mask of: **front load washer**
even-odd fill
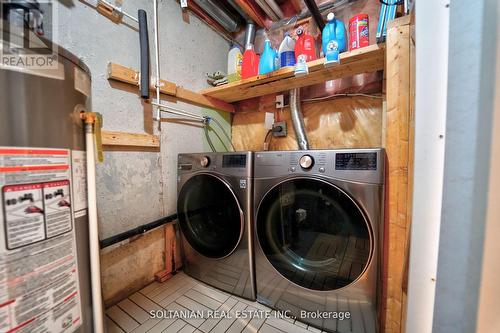
[[[262,303],[322,330],[341,333],[348,332],[361,333],[378,331],[376,314],[380,269],[383,220],[384,166],[385,159],[383,149],[343,149],[336,150],[280,151],[255,152],[254,164],[255,255],[257,300]]]
[[[177,213],[182,236],[181,236],[184,271],[189,275],[203,282],[225,291],[255,301],[255,291],[252,229],[252,180],[253,154],[249,152],[232,152],[230,153],[212,153],[178,154],[178,190]]]

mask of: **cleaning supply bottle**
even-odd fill
[[[295,60],[295,41],[289,36],[288,32],[287,32],[281,44],[280,45],[278,53],[279,53],[280,65],[280,67],[283,67],[294,66],[296,61]]]
[[[323,51],[325,58],[325,67],[331,66],[339,63],[339,58],[340,48],[338,38],[337,40],[336,27],[338,22],[339,21],[335,20],[334,13],[329,13],[327,17],[327,23],[324,27],[322,35],[322,45]]]
[[[250,44],[247,44],[246,49],[243,55],[242,68],[242,74],[241,72],[242,79],[244,79],[258,75],[259,60],[259,56],[254,52],[253,44],[248,43]]]
[[[228,82],[233,82],[241,80],[241,76],[243,56],[239,47],[237,46],[233,46],[230,50],[228,54],[228,58],[227,73]]]
[[[331,38],[334,33],[338,44],[339,52],[343,52],[347,50],[347,34],[346,29],[344,23],[340,20],[336,19],[334,13],[330,12],[327,16],[327,23],[324,28],[322,34],[322,46],[323,54],[326,55],[326,47]]]
[[[275,49],[272,48],[271,43],[269,39],[266,39],[264,45],[264,49],[259,62],[259,75],[266,74],[271,72],[275,70],[276,60],[276,53]]]
[[[299,27],[296,32],[298,39],[295,46],[296,65],[295,66],[295,76],[299,76],[308,74],[308,69],[307,62],[311,61],[316,59],[316,53],[315,42],[313,37],[309,35],[304,33],[304,29],[301,27]]]

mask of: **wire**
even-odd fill
[[[302,99],[301,102],[308,102],[321,101],[333,99],[341,97],[364,97],[377,99],[381,99],[384,97],[381,95],[368,94],[358,93],[346,93],[344,94],[337,94],[321,97],[305,99]],[[289,105],[285,105],[282,107],[289,107]]]
[[[210,147],[212,151],[212,152],[216,152],[216,149],[211,139],[208,131],[208,127],[206,126],[204,126],[204,130],[205,136]]]
[[[217,119],[210,117],[206,117],[209,126],[212,121],[219,127],[226,138],[230,144],[233,151],[237,151],[236,150],[234,146],[230,137],[223,127]],[[215,130],[214,131],[215,133]]]

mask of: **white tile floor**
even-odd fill
[[[180,273],[164,283],[154,282],[117,304],[106,310],[106,320],[108,333],[120,333],[125,332],[144,333],[177,332],[188,333],[192,332],[219,333],[255,332],[272,333],[308,333],[321,331],[305,324],[291,319],[269,318],[234,318],[236,317],[219,319],[213,318],[188,318],[184,319],[174,318],[168,318],[162,319],[150,318],[149,311],[166,309],[171,310],[191,310],[198,311],[219,310],[228,311],[234,313],[239,310],[270,310],[269,308],[257,303],[231,295],[204,284],[182,273]]]

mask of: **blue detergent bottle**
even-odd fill
[[[326,56],[326,47],[328,42],[331,38],[330,36],[334,33],[338,44],[338,48],[340,53],[347,50],[347,34],[346,29],[344,23],[340,20],[336,19],[334,13],[332,12],[327,15],[327,23],[324,28],[322,34],[322,47],[324,55]]]
[[[336,32],[336,27],[339,21],[335,20],[333,13],[329,13],[327,17],[327,23],[324,28],[322,34],[322,44],[323,52],[325,57],[325,61],[324,65],[326,67],[338,64],[339,62],[340,44]]]
[[[269,39],[265,40],[264,48],[263,52],[260,58],[259,65],[259,75],[266,74],[271,72],[275,70],[276,65],[276,61],[277,55],[275,49],[271,48],[271,43]]]

